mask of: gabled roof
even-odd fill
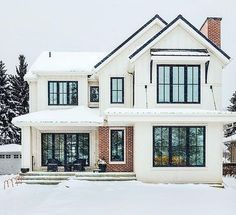
[[[168,23],[164,20],[157,14],[152,18],[140,28],[129,37],[126,40],[113,50],[100,61],[94,66],[95,70],[97,68],[106,61],[112,56],[126,44],[131,40],[138,34],[141,32],[155,20],[159,20],[163,25],[164,26],[166,26]]]
[[[154,40],[158,38],[163,34],[169,30],[176,22],[180,20],[184,22],[188,26],[196,33],[202,38],[211,46],[218,52],[222,55],[228,60],[230,60],[230,56],[226,54],[223,50],[216,45],[202,33],[194,26],[181,15],[178,15],[174,20],[167,25],[160,31],[146,42],[141,46],[134,52],[128,57],[131,59],[132,59],[142,52],[145,48],[145,50],[149,48],[153,44],[151,44]]]

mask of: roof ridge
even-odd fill
[[[101,65],[101,64],[109,58],[117,51],[129,41],[140,32],[151,23],[156,19],[158,19],[166,25],[169,24],[166,21],[157,14],[154,15],[156,16],[154,16],[150,19],[143,25],[130,36],[118,46],[114,49],[107,55],[94,66],[94,68],[96,68]]]

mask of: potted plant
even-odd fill
[[[107,163],[106,162],[104,159],[99,159],[97,163],[100,170],[100,172],[106,172]]]

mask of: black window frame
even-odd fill
[[[48,81],[48,105],[51,106],[77,106],[78,104],[78,81]],[[67,87],[66,91],[67,103],[65,104],[60,104],[60,99],[59,84],[61,83],[66,83],[66,89]],[[69,88],[70,83],[75,83],[76,85],[76,102],[71,104],[69,102],[70,89]],[[57,103],[55,104],[51,104],[50,101],[50,94],[56,94],[57,96]],[[52,83],[56,83],[57,87],[57,92],[55,93],[50,93],[50,84]]]
[[[126,144],[125,141],[125,129],[110,129],[110,162],[115,163],[124,163],[125,161],[125,152],[126,154],[125,149],[126,149],[125,144]],[[112,134],[114,132],[122,132],[122,137],[123,143],[122,141],[123,148],[122,152],[123,156],[123,158],[124,159],[120,160],[115,159],[114,161],[113,157],[112,148],[113,150]]]
[[[46,135],[52,135],[52,159],[55,159],[55,135],[63,135],[64,137],[64,146],[63,150],[64,156],[64,161],[60,163],[62,164],[59,166],[64,166],[67,158],[67,153],[66,149],[67,145],[67,135],[76,135],[76,152],[77,156],[79,155],[79,151],[78,150],[80,146],[79,137],[79,135],[83,136],[84,139],[84,135],[86,135],[88,139],[88,155],[87,164],[84,166],[89,166],[90,164],[90,134],[88,133],[41,133],[41,166],[48,166],[46,165],[48,164],[44,163],[43,140],[43,136]],[[47,157],[46,161],[46,163],[48,159]],[[48,148],[47,149],[48,151]]]
[[[99,101],[99,86],[90,86],[90,102],[93,103],[98,103]],[[95,101],[94,101],[92,96],[93,92],[92,94],[92,88],[94,88],[98,89],[98,99]]]
[[[110,80],[110,100],[111,104],[124,104],[124,77],[111,77]],[[113,101],[113,93],[111,92],[116,91],[118,93],[120,90],[122,93],[122,100],[121,102],[115,101]],[[122,80],[122,88],[121,90],[113,89],[113,80]],[[117,97],[118,99],[118,96]]]
[[[197,64],[157,64],[157,70],[156,74],[157,76],[156,81],[157,79],[156,90],[156,100],[157,104],[200,104],[201,102],[201,65]],[[173,67],[184,67],[184,90],[185,88],[184,101],[182,102],[176,101],[175,103],[173,100]],[[169,67],[170,69],[170,75],[169,79],[170,81],[169,85],[170,87],[169,91],[170,91],[169,97],[169,101],[164,102],[166,101],[160,102],[159,99],[159,67]],[[194,102],[195,101],[188,102],[188,85],[190,85],[192,84],[188,84],[188,75],[187,73],[188,67],[198,67],[198,101]]]
[[[153,126],[153,131],[152,129],[153,134],[153,138],[152,151],[153,152],[152,156],[152,164],[153,168],[166,167],[187,167],[185,168],[194,167],[206,167],[206,126]],[[173,149],[172,142],[172,128],[186,128],[186,165],[172,165],[172,147]],[[168,146],[168,159],[169,157],[168,165],[155,165],[155,160],[154,162],[155,156],[155,128],[167,128],[169,129],[168,133],[169,131],[168,137],[169,135]],[[203,164],[201,165],[190,165],[190,153],[189,155],[190,149],[190,140],[189,130],[192,128],[202,128],[203,130]],[[198,147],[200,146],[196,146],[194,147]]]

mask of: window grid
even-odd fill
[[[157,103],[200,103],[200,65],[157,65]]]
[[[78,82],[74,81],[49,81],[48,84],[48,105],[78,105]]]
[[[112,77],[111,80],[111,92],[110,90],[111,96],[110,94],[111,98],[111,103],[114,104],[123,104],[124,102],[124,78],[122,77]]]
[[[86,166],[89,166],[89,133],[43,133],[41,137],[42,139],[42,166],[46,166],[47,164],[48,159],[57,159],[62,166],[69,163],[73,163],[77,158],[82,159],[86,159]],[[81,141],[82,139],[82,143],[81,145]]]
[[[205,126],[190,126],[192,127],[176,126],[172,127],[166,126],[153,126],[153,167],[205,167]]]
[[[0,159],[5,159],[5,155],[0,155]]]
[[[99,87],[97,86],[90,86],[90,102],[99,102]]]

